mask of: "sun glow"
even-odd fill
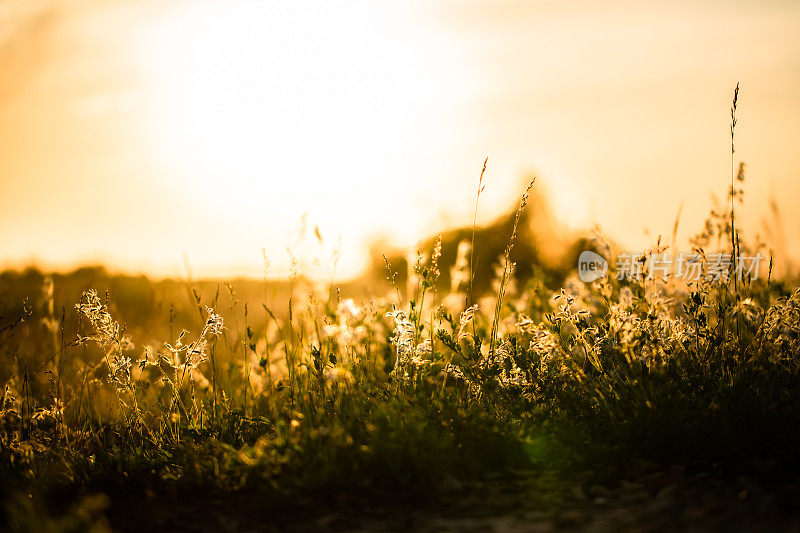
[[[183,276],[186,256],[196,277],[262,276],[262,247],[266,247],[275,277],[287,274],[289,233],[307,213],[307,248],[318,254],[313,226],[318,226],[328,253],[342,239],[338,277],[355,276],[365,265],[365,246],[381,235],[395,245],[412,247],[418,239],[472,223],[477,179],[485,156],[489,159],[477,223],[486,223],[514,206],[531,175],[561,224],[583,229],[596,223],[631,250],[653,246],[654,235],[672,229],[679,205],[683,205],[679,241],[703,223],[711,203],[707,193],[724,194],[730,171],[729,92],[738,80],[742,87],[740,125],[736,135],[736,159],[747,162],[747,206],[737,210],[737,227],[750,236],[762,231],[763,220],[787,230],[770,230],[786,256],[799,257],[798,214],[791,202],[800,195],[799,125],[800,49],[797,33],[800,3],[742,3],[720,12],[716,3],[704,1],[668,8],[624,0],[601,4],[582,0],[568,8],[558,3],[431,0],[296,0],[82,0],[78,2],[0,0],[0,138],[0,174],[4,184],[0,207],[0,267],[66,269],[102,262],[112,270],[161,276]],[[293,248],[306,275],[315,255]],[[783,218],[770,208],[772,196]]]
[[[406,155],[436,133],[421,127],[432,93],[447,89],[435,57],[425,53],[425,32],[386,3],[358,2],[283,3],[240,1],[181,5],[152,25],[142,36],[141,61],[149,80],[150,138],[170,177],[163,186],[169,191],[204,207],[246,226],[254,241],[260,232],[282,231],[307,210],[326,232],[343,235],[346,245],[361,242],[365,230],[380,229],[363,222],[385,209],[376,199],[391,196],[398,204],[414,201],[402,194]],[[383,228],[395,235],[418,230],[407,225]],[[345,270],[359,265],[363,257],[345,257]]]

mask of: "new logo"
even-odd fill
[[[600,255],[592,251],[586,250],[580,254],[578,262],[578,268],[579,278],[586,284],[606,276],[608,271],[608,262]]]

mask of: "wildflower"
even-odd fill
[[[537,327],[532,334],[532,338],[529,346],[531,351],[539,356],[541,373],[547,373],[551,365],[562,359],[562,352],[557,339],[553,333],[541,327]]]
[[[224,324],[222,316],[215,313],[211,307],[206,307],[206,311],[208,315],[201,337],[211,336],[218,337],[221,335],[224,328]]]
[[[781,300],[775,303],[767,312],[758,334],[762,341],[764,354],[771,363],[789,366],[796,370],[798,363],[796,355],[800,350],[800,289],[796,289],[790,298]]]
[[[414,356],[416,360],[420,360],[422,357],[430,355],[432,352],[432,345],[430,339],[426,339],[414,347]]]
[[[131,369],[132,367],[131,358],[119,355],[115,355],[111,361],[111,374],[110,379],[121,385],[126,386],[130,384],[131,378]]]
[[[395,324],[394,334],[392,338],[392,343],[394,344],[397,354],[395,365],[392,374],[397,375],[405,371],[405,366],[409,363],[414,351],[414,324],[408,319],[403,311],[397,310],[387,313],[387,316],[394,318]]]
[[[95,290],[91,289],[86,291],[82,294],[82,301],[75,306],[78,311],[88,319],[94,331],[94,335],[90,337],[84,337],[80,340],[93,340],[102,346],[109,346],[119,341],[120,337],[120,326],[113,318],[108,311],[107,306],[101,302]]]
[[[106,351],[104,360],[109,372],[109,381],[113,382],[119,388],[128,389],[132,386],[131,377],[131,370],[132,364],[130,358],[124,355],[125,352],[133,350],[135,346],[129,336],[123,335],[121,326],[113,318],[108,311],[107,305],[103,304],[94,290],[88,290],[83,293],[81,302],[76,305],[76,309],[89,320],[94,333],[94,335],[87,337],[79,337],[79,342],[94,341]]]
[[[165,345],[170,355],[165,361],[174,369],[186,371],[196,369],[199,365],[207,360],[208,339],[211,337],[216,337],[220,336],[224,328],[223,319],[219,314],[216,314],[212,308],[208,307],[206,309],[208,316],[203,329],[199,337],[188,345],[183,343],[183,339],[187,332],[185,330],[180,333],[174,345],[167,343]]]
[[[471,338],[471,336],[467,331],[467,326],[473,321],[475,313],[478,309],[478,305],[476,304],[464,310],[461,314],[459,318],[459,326],[458,330],[457,337],[459,341],[463,340],[467,338]]]
[[[439,266],[439,262],[441,257],[442,251],[442,238],[440,234],[436,240],[434,244],[433,252],[431,258],[431,268],[429,274],[430,281],[431,285],[435,287],[439,277],[440,273]]]

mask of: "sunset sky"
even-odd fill
[[[668,234],[683,202],[682,237],[699,229],[715,194],[723,196],[730,181],[729,110],[734,86],[741,82],[735,156],[747,163],[746,204],[737,212],[748,235],[759,233],[772,196],[781,210],[787,253],[800,254],[800,2],[788,1],[646,3],[642,2],[358,1],[0,0],[0,266],[62,268],[104,262],[114,271],[182,276],[187,259],[196,276],[261,276],[263,246],[276,276],[286,272],[286,245],[296,246],[294,232],[305,212],[308,227],[319,226],[328,255],[341,240],[340,276],[355,275],[364,263],[366,243],[381,237],[403,247],[454,224],[471,224],[477,180],[484,157],[490,157],[480,219],[486,222],[512,203],[531,175],[566,225],[579,229],[599,222],[605,233],[632,249],[652,244],[659,233]]]

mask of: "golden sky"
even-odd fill
[[[286,270],[287,244],[309,259],[317,249],[293,243],[300,219],[319,227],[325,241],[324,255],[341,245],[340,275],[353,275],[363,265],[365,242],[382,235],[403,246],[451,224],[470,224],[477,178],[484,158],[490,157],[481,219],[487,220],[511,203],[525,177],[535,173],[559,216],[574,228],[600,223],[607,234],[633,249],[652,244],[658,233],[668,234],[683,202],[682,237],[699,228],[711,204],[710,193],[724,194],[730,179],[729,106],[735,84],[741,82],[736,156],[747,163],[746,205],[736,212],[750,236],[760,230],[772,196],[782,211],[786,246],[793,256],[800,253],[800,80],[800,3],[792,1],[724,2],[366,1],[275,2],[262,0],[0,0],[0,263],[8,267],[35,263],[53,269],[101,261],[115,270],[163,275],[184,274],[186,257],[196,276],[262,275],[264,246],[277,275]]]

